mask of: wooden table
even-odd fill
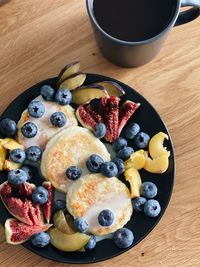
[[[157,109],[169,128],[176,149],[177,172],[173,196],[167,211],[158,225],[149,236],[138,245],[123,255],[107,261],[95,264],[95,266],[130,267],[134,266],[153,267],[159,266],[166,267],[183,267],[200,266],[200,210],[199,206],[200,198],[200,184],[199,180],[200,166],[200,39],[199,31],[200,20],[175,28],[171,33],[163,49],[154,61],[142,67],[129,69],[121,68],[110,63],[102,57],[97,48],[86,12],[85,1],[75,0],[52,0],[44,1],[36,0],[32,1],[20,0],[2,0],[0,6],[0,113],[20,93],[32,85],[49,77],[55,76],[65,64],[77,60],[81,60],[81,70],[85,72],[91,72],[113,77],[137,89]],[[33,254],[21,246],[12,246],[5,243],[3,227],[0,227],[0,266],[5,267],[53,266],[66,266],[45,259]]]

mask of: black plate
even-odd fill
[[[167,143],[168,148],[171,152],[169,166],[168,170],[163,174],[151,174],[141,170],[141,176],[143,181],[153,181],[158,187],[158,194],[156,198],[160,203],[162,210],[160,214],[157,218],[149,218],[142,214],[133,213],[135,214],[126,226],[132,230],[135,238],[132,246],[125,250],[118,249],[113,243],[113,241],[108,239],[98,242],[96,248],[89,252],[83,253],[79,252],[67,253],[59,251],[50,245],[45,248],[37,248],[32,246],[30,241],[22,245],[38,255],[60,262],[81,264],[79,263],[92,263],[105,260],[116,256],[132,248],[149,234],[149,233],[156,225],[164,214],[170,199],[172,192],[175,173],[175,162],[172,142],[171,139]],[[127,99],[137,102],[141,102],[141,106],[132,117],[129,123],[132,121],[139,123],[142,131],[146,132],[151,136],[160,131],[170,134],[159,115],[149,103],[138,93],[127,85],[108,77],[95,74],[87,74],[87,79],[85,83],[86,84],[107,80],[115,81],[122,86],[126,93],[122,98],[122,102]],[[15,99],[2,114],[3,117],[9,117],[17,121],[18,121],[23,110],[27,108],[28,103],[39,94],[40,87],[45,84],[48,84],[54,87],[56,82],[56,78],[52,78],[35,85],[24,92]],[[0,207],[1,212],[0,221],[3,225],[7,218],[11,217],[1,202]],[[1,173],[0,181],[2,181],[6,178],[4,173]]]

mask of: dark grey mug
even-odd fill
[[[102,29],[96,19],[93,8],[93,4],[94,0],[86,0],[87,9],[91,23],[99,49],[106,58],[113,63],[123,67],[136,67],[147,63],[153,59],[157,55],[161,48],[168,34],[174,26],[184,24],[193,20],[197,18],[200,14],[200,0],[173,0],[173,14],[169,23],[165,26],[161,32],[151,38],[140,41],[133,42],[131,41],[124,41],[116,38],[112,36]],[[181,7],[185,7],[187,6],[191,6],[191,8],[185,11],[181,11]]]

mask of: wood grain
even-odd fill
[[[200,185],[199,181],[200,165],[199,155],[200,133],[200,39],[199,31],[200,19],[188,24],[174,28],[160,53],[155,60],[148,64],[139,68],[127,69],[116,66],[105,60],[98,51],[86,12],[85,1],[75,0],[50,0],[46,1],[4,0],[0,5],[0,113],[21,92],[30,86],[49,77],[55,76],[64,65],[75,60],[81,60],[82,71],[97,73],[113,77],[135,88],[149,100],[161,115],[169,128],[176,149],[177,171],[173,196],[168,209],[159,224],[148,237],[133,249],[118,257],[95,265],[101,267],[139,266],[148,267],[181,267],[200,266]],[[21,246],[12,246],[4,243],[4,231],[1,225],[0,230],[0,266],[4,267],[59,266],[67,266],[47,260],[31,253]],[[80,265],[72,265],[76,267]]]

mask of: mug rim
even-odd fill
[[[178,17],[180,8],[181,6],[181,0],[177,0],[177,4],[176,9],[174,15],[169,24],[166,25],[161,32],[154,36],[150,38],[140,41],[128,41],[122,40],[112,36],[102,29],[97,21],[92,8],[94,0],[86,0],[86,5],[88,14],[90,18],[95,25],[98,31],[100,32],[106,37],[112,41],[119,43],[119,44],[132,46],[133,45],[141,45],[153,42],[160,38],[163,34],[167,32],[170,27],[174,25]]]

